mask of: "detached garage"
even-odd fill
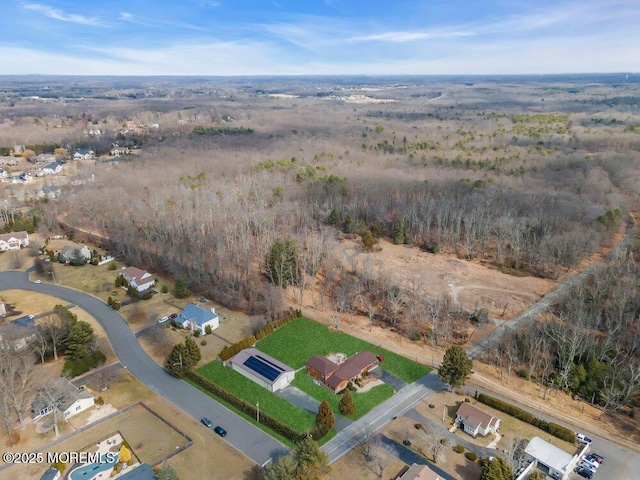
[[[566,480],[578,460],[578,456],[573,456],[553,445],[545,441],[538,437],[533,437],[525,449],[525,453],[534,458],[535,463],[543,465],[548,468],[549,475],[560,480]]]
[[[244,376],[273,392],[286,387],[293,381],[296,372],[290,367],[254,348],[249,348],[243,350],[234,356],[231,361],[231,367]]]

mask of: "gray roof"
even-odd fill
[[[248,348],[241,351],[232,358],[232,364],[250,373],[254,376],[272,385],[285,373],[294,371],[294,369],[287,365],[254,348]],[[266,363],[270,368],[268,373],[272,373],[278,376],[272,377],[266,376],[251,366],[253,365],[263,365]],[[258,360],[257,362],[251,360],[252,357]]]

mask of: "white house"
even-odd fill
[[[43,188],[36,193],[36,198],[40,199],[44,198],[53,199],[60,197],[62,193],[60,187],[54,186],[48,186]]]
[[[125,147],[114,146],[109,153],[113,156],[121,156],[130,153],[129,149]]]
[[[63,168],[63,165],[59,163],[55,162],[54,162],[47,165],[42,168],[42,173],[46,175],[51,175],[56,174],[61,172]]]
[[[176,321],[181,324],[183,328],[193,330],[191,331],[199,330],[202,335],[206,334],[206,327],[209,326],[213,331],[219,327],[219,316],[215,313],[215,309],[205,310],[191,303],[189,303],[180,314],[176,317]]]
[[[134,288],[139,292],[142,292],[152,287],[155,283],[153,276],[149,273],[143,270],[130,266],[132,267],[123,267],[120,273],[128,283],[128,284]]]
[[[62,413],[65,420],[90,408],[95,404],[93,395],[86,390],[80,390],[72,384],[64,379],[59,378],[60,388],[64,390],[64,394],[61,402],[59,403],[58,410]],[[38,392],[32,403],[32,419],[35,421],[53,412],[53,407],[47,402],[47,398],[42,392]]]
[[[292,382],[295,376],[295,370],[287,365],[254,348],[248,348],[241,351],[232,358],[230,362],[232,369],[272,392],[274,392],[286,387]]]
[[[29,240],[27,231],[21,231],[19,232],[12,232],[4,234],[0,234],[0,251],[4,251],[18,249],[25,247],[29,245]]]
[[[549,443],[538,437],[533,437],[530,441],[525,449],[525,453],[531,456],[534,460],[535,464],[539,463],[547,467],[551,476],[560,480],[566,480],[575,466],[579,458],[578,454],[573,456],[561,449]]]
[[[73,258],[75,254],[76,250],[78,250],[83,258],[88,262],[91,258],[91,252],[88,247],[85,245],[81,247],[71,246],[73,245],[67,245],[61,250],[60,255],[60,260],[68,264]]]
[[[78,150],[74,153],[73,158],[75,160],[90,160],[94,159],[95,153],[94,151],[88,150],[90,151],[84,150]]]
[[[500,419],[489,414],[481,410],[468,402],[462,402],[456,413],[456,421],[461,428],[467,433],[475,438],[479,434],[483,436],[494,433],[499,429]]]

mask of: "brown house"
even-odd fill
[[[347,387],[348,383],[363,374],[376,368],[378,364],[378,359],[373,353],[366,351],[357,353],[343,361],[337,356],[332,357],[333,359],[316,355],[311,358],[307,364],[307,372],[313,377],[321,382],[335,393],[342,391]]]

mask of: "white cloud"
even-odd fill
[[[40,4],[27,4],[23,7],[28,10],[34,11],[42,14],[50,18],[62,21],[84,25],[98,26],[103,24],[102,23],[99,18],[93,17],[88,17],[77,14],[68,14],[59,9]]]
[[[395,32],[388,32],[358,37],[353,37],[346,40],[355,41],[376,41],[399,42],[406,42],[423,40],[464,37],[474,35],[472,32],[456,31],[424,32],[418,31],[414,32],[400,31]]]

